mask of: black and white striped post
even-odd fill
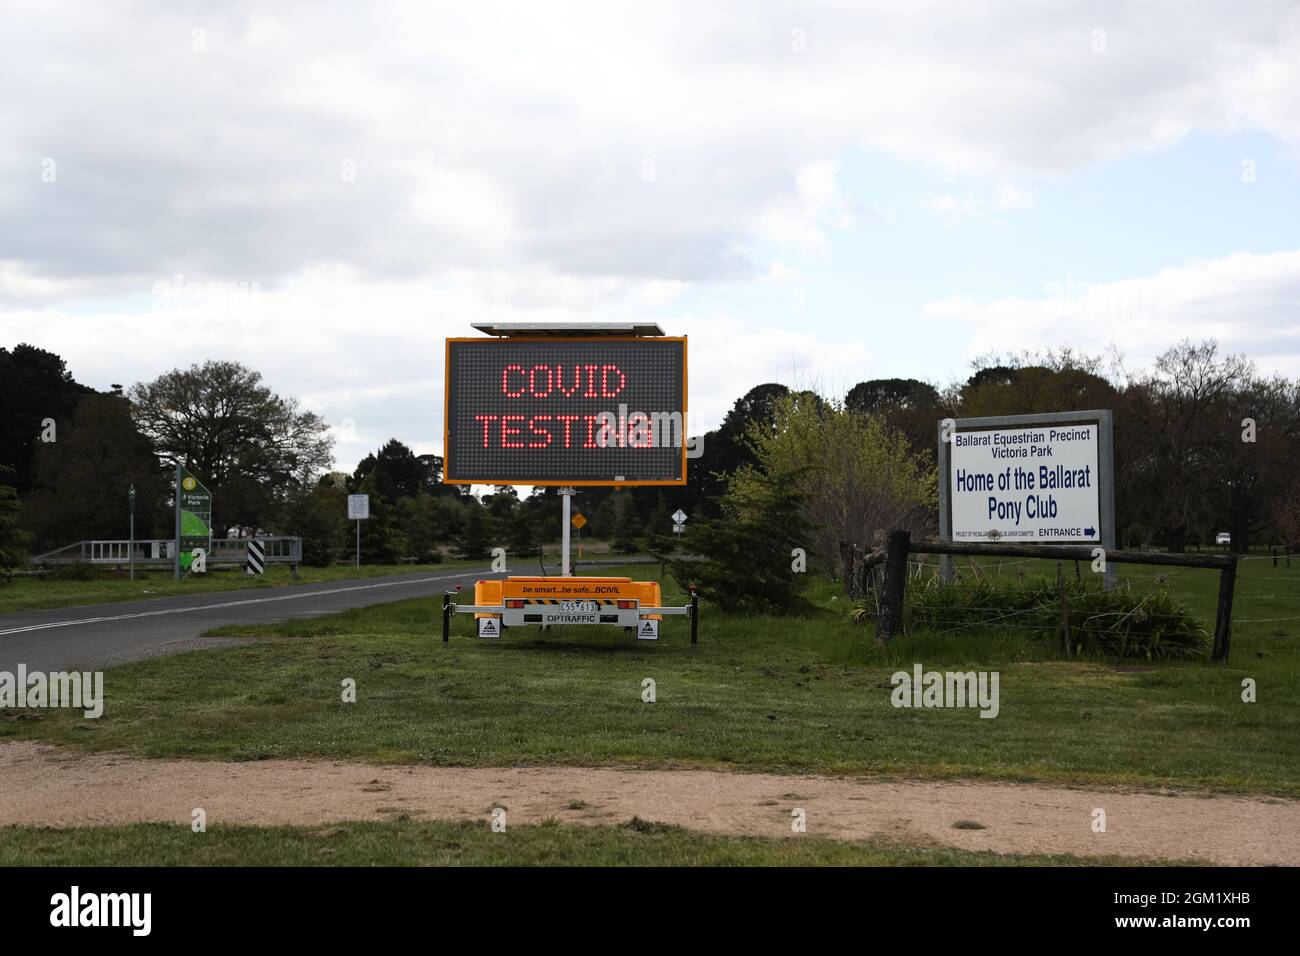
[[[264,547],[263,543],[255,539],[250,539],[247,545],[246,558],[246,575],[260,575],[264,572],[265,562]]]

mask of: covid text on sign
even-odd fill
[[[445,480],[452,483],[515,484],[685,484],[686,470],[686,341],[680,338],[612,339],[449,339],[447,344]]]

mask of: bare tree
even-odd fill
[[[1151,372],[1134,377],[1126,391],[1123,457],[1127,492],[1138,496],[1148,521],[1162,532],[1171,551],[1185,551],[1189,531],[1216,516],[1211,503],[1218,488],[1231,479],[1231,457],[1224,454],[1226,440],[1240,440],[1240,425],[1233,421],[1237,397],[1248,390],[1255,379],[1254,364],[1241,356],[1219,356],[1216,341],[1197,343],[1185,340],[1159,356]]]

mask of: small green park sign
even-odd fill
[[[206,554],[210,550],[212,514],[212,496],[206,487],[185,467],[177,466],[177,491],[176,496],[179,567],[182,572],[188,572],[193,562],[195,549],[202,548]]]

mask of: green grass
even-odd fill
[[[106,572],[91,581],[55,580],[53,576],[13,578],[7,581],[0,579],[0,614],[21,611],[148,599],[200,593],[314,583],[406,573],[453,571],[459,568],[486,568],[486,562],[453,561],[434,565],[363,565],[359,568],[349,564],[339,564],[324,568],[298,566],[298,581],[293,581],[289,567],[278,564],[269,565],[262,576],[248,576],[241,570],[214,570],[204,575],[193,575],[176,582],[171,571],[137,571],[134,583],[125,573]]]
[[[503,833],[493,833],[486,822],[438,822],[401,819],[389,822],[349,822],[316,827],[215,826],[197,835],[188,826],[161,824],[72,828],[0,828],[0,866],[401,866],[406,865],[543,866],[916,866],[1143,865],[1144,861],[1059,855],[1008,855],[943,848],[911,848],[884,842],[842,842],[808,836],[781,838],[747,838],[710,835],[635,819],[617,827],[595,827],[549,821],[538,825],[511,826]]]
[[[635,642],[613,628],[559,628],[544,638],[533,628],[490,643],[471,637],[472,617],[458,615],[451,647],[442,647],[434,600],[381,605],[332,617],[221,631],[268,638],[256,644],[149,660],[114,668],[105,676],[106,714],[93,722],[72,711],[23,711],[21,721],[0,711],[0,734],[144,755],[244,760],[295,756],[434,765],[645,765],[1147,785],[1300,795],[1300,621],[1254,620],[1300,615],[1300,569],[1277,569],[1254,560],[1242,566],[1232,664],[1058,661],[1053,647],[1020,631],[910,633],[885,650],[872,648],[872,628],[847,623],[849,604],[828,582],[814,582],[809,595],[822,610],[801,618],[701,616],[701,645],[692,652],[685,619],[669,619],[658,643]],[[982,720],[974,710],[892,708],[889,676],[916,662],[934,670],[994,669],[1001,673],[1001,716]],[[1169,580],[1197,612],[1212,608],[1217,582],[1212,572]],[[1248,676],[1258,682],[1258,704],[1241,703],[1241,681]],[[340,702],[341,680],[357,680],[357,704]],[[657,703],[642,703],[642,680],[656,680]],[[618,574],[650,575],[646,568],[620,568]],[[666,600],[683,600],[668,584]]]

